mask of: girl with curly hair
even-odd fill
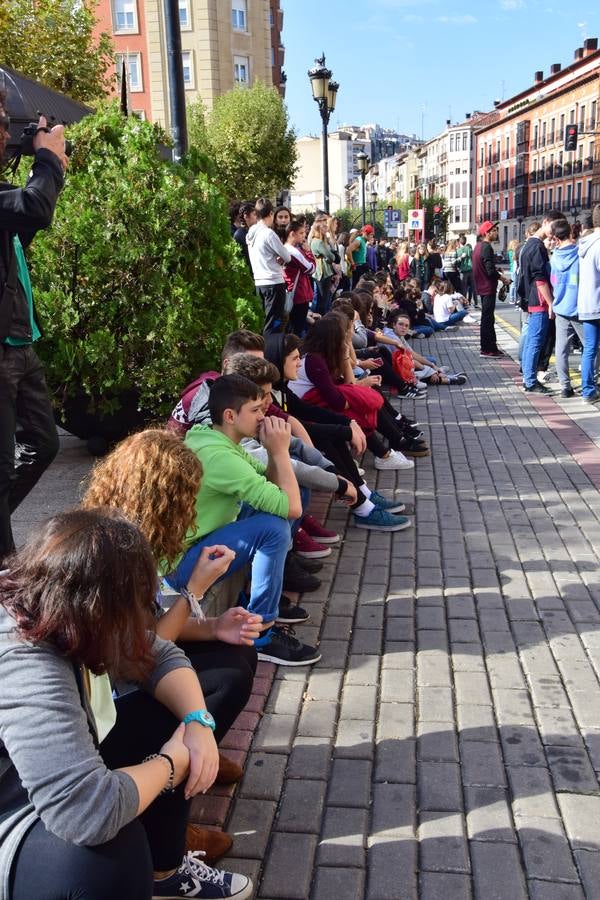
[[[82,503],[85,508],[100,507],[115,507],[139,527],[149,543],[157,568],[170,572],[183,551],[187,532],[195,525],[196,516],[195,505],[201,482],[202,468],[197,456],[172,432],[160,429],[147,429],[125,439],[92,470]],[[204,692],[208,709],[216,721],[215,737],[219,743],[250,698],[257,658],[253,643],[260,634],[260,617],[240,607],[230,608],[216,618],[199,619],[190,615],[189,595],[201,599],[211,586],[225,575],[236,554],[223,544],[204,548],[187,586],[186,596],[179,596],[167,611],[160,609],[155,631],[161,638],[174,641],[184,650],[197,673]],[[220,755],[219,781],[228,783],[241,777],[241,769]],[[212,859],[229,849],[218,840],[218,854],[210,853],[206,841],[212,847],[217,839],[214,831],[201,835],[196,828],[196,842],[205,840],[203,848]]]

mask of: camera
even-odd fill
[[[33,141],[38,131],[50,132],[52,127],[40,128],[37,122],[30,122],[23,130],[18,147],[20,155],[25,156],[33,156],[35,153]],[[65,140],[65,152],[67,156],[71,155],[73,148],[72,142]]]

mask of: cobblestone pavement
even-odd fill
[[[465,388],[430,389],[428,400],[405,409],[422,419],[434,452],[410,473],[368,473],[371,483],[415,506],[416,529],[385,536],[349,528],[344,510],[333,506],[327,522],[343,534],[342,546],[324,563],[322,589],[302,599],[312,620],[297,631],[307,642],[321,638],[322,660],[312,670],[261,667],[258,695],[267,693],[275,673],[264,716],[261,701],[235,725],[249,754],[228,825],[236,840],[227,866],[250,873],[263,900],[385,900],[467,900],[575,900],[600,898],[600,579],[598,575],[600,450],[586,434],[598,434],[595,411],[574,400],[572,421],[552,399],[527,397],[516,388],[517,366],[478,358],[476,329],[465,326],[428,344],[429,351],[470,376]],[[90,461],[75,438],[63,438],[64,451],[13,519],[18,539],[40,516],[72,504]]]
[[[535,397],[535,405],[516,386],[517,366],[478,358],[477,330],[465,327],[430,344],[430,350],[470,376],[465,388],[430,389],[428,401],[414,407],[435,449],[431,458],[417,461],[414,473],[378,473],[378,486],[415,504],[416,529],[385,536],[348,527],[345,512],[333,506],[327,523],[343,534],[342,548],[325,561],[322,589],[303,598],[312,623],[297,630],[307,642],[320,636],[323,658],[312,670],[278,668],[265,714],[256,732],[228,828],[236,837],[230,865],[252,873],[259,898],[406,900],[501,900],[576,900],[600,897],[600,622],[598,448],[550,399]],[[580,453],[590,476],[572,457]]]

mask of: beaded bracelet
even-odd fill
[[[167,793],[173,793],[175,789],[174,779],[175,775],[175,769],[173,760],[168,754],[162,753],[157,753],[147,756],[142,762],[147,762],[152,760],[161,758],[166,760],[170,768],[169,780],[168,780],[167,784],[160,793],[162,794]]]

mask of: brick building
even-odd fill
[[[477,130],[475,155],[476,167],[475,220],[479,222],[488,219],[499,222],[499,241],[504,248],[512,238],[520,236],[527,222],[550,208],[559,208],[569,217],[577,218],[600,199],[600,161],[595,133],[598,128],[600,89],[600,53],[597,39],[588,39],[575,53],[574,62],[563,70],[560,64],[553,64],[547,77],[536,71],[533,85],[516,96],[497,104],[495,110]],[[580,127],[576,152],[565,152],[564,147],[565,129],[572,123]]]
[[[211,107],[214,99],[237,85],[248,86],[258,80],[275,85],[283,95],[285,89],[284,52],[281,35],[283,18],[280,0],[178,0],[186,97],[190,102],[200,96],[207,107]],[[121,76],[122,62],[126,63],[130,106],[133,111],[168,128],[169,111],[163,0],[101,0],[97,8],[98,30],[111,33],[116,52],[115,61],[117,76]]]

